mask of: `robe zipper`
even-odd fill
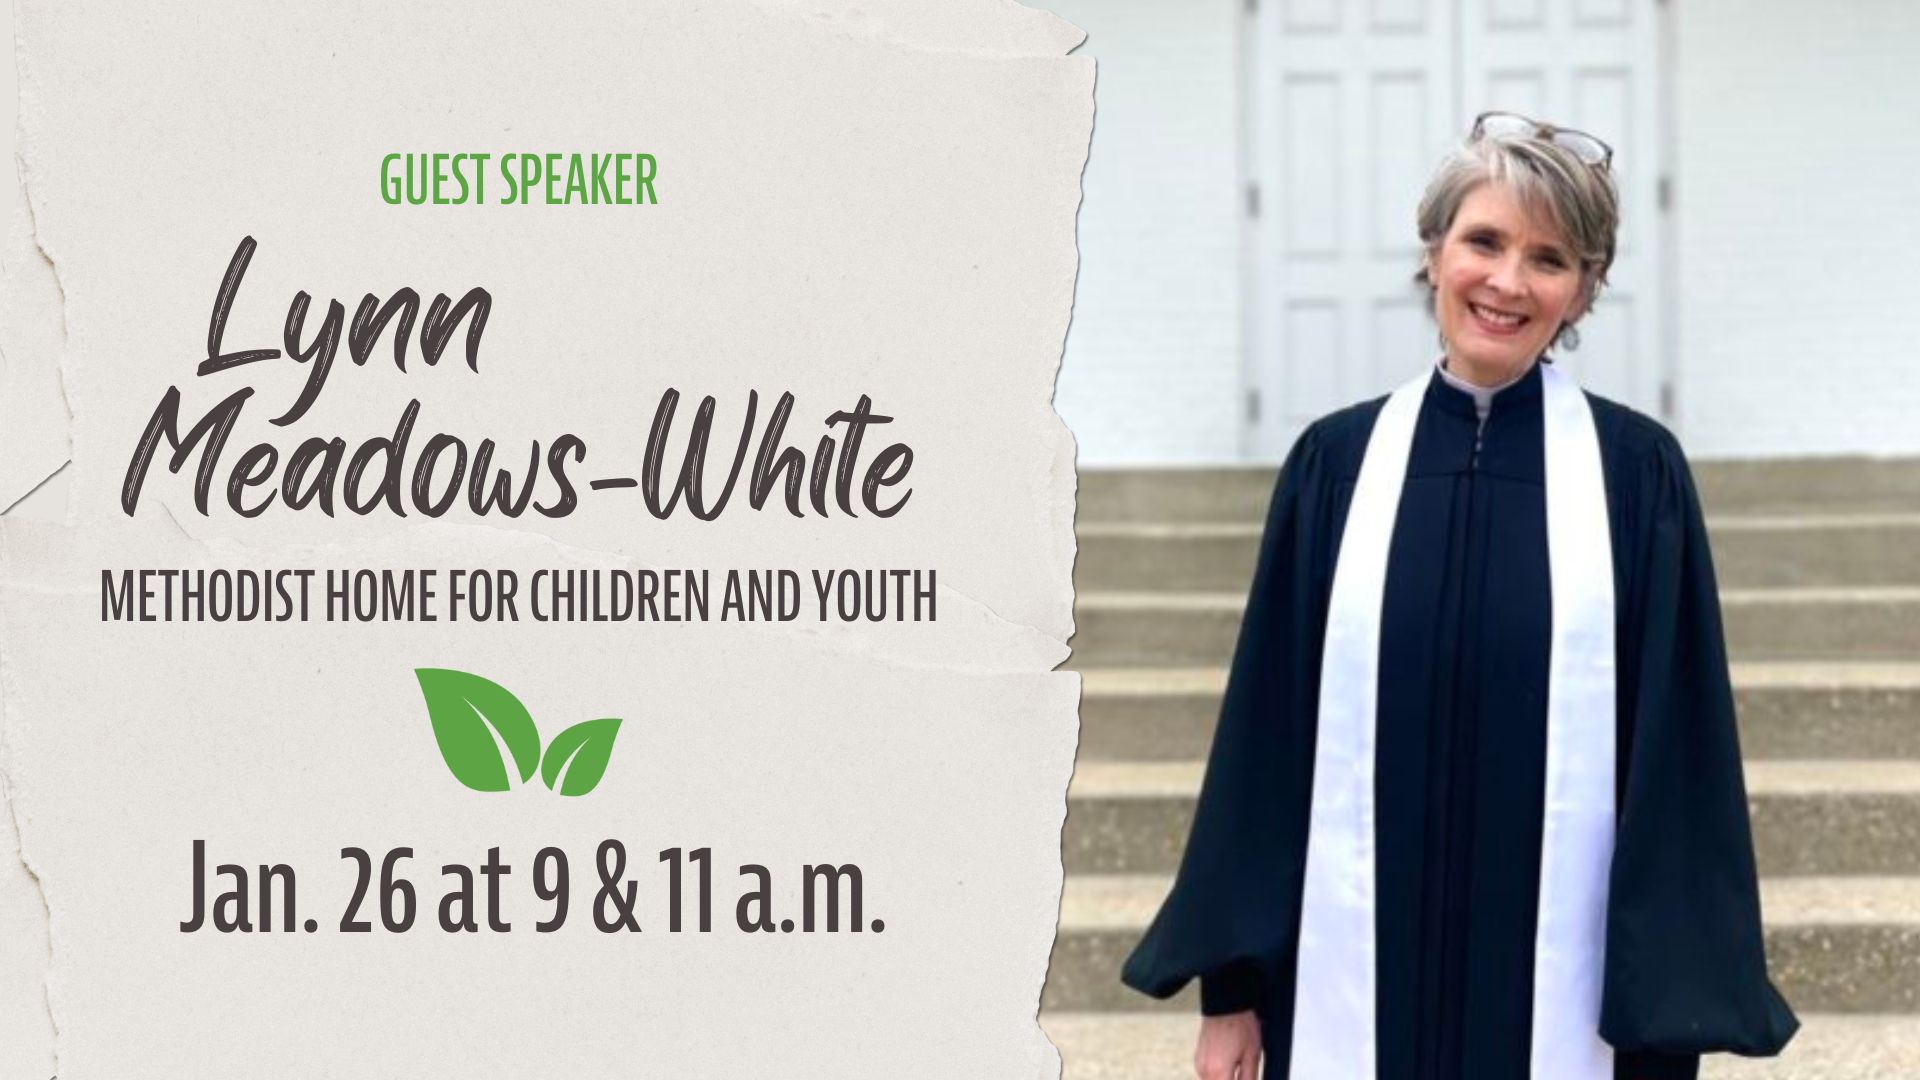
[[[1468,616],[1475,606],[1468,596],[1470,572],[1474,564],[1473,549],[1480,540],[1475,531],[1478,464],[1483,451],[1487,414],[1480,414],[1477,422],[1466,485],[1464,508],[1466,546],[1458,571],[1461,581],[1460,606],[1452,687],[1448,709],[1452,717],[1448,758],[1452,779],[1443,811],[1445,842],[1440,902],[1443,911],[1449,910],[1457,885],[1456,865],[1464,856],[1454,843],[1463,829],[1470,831],[1470,814],[1464,814],[1460,791],[1454,786],[1471,773],[1473,755],[1467,751],[1462,732],[1472,722],[1463,703],[1464,684],[1471,677],[1464,643],[1469,633]],[[1453,963],[1456,938],[1465,928],[1450,926],[1443,917],[1439,949],[1443,1002],[1452,999],[1457,1009],[1457,995],[1465,992],[1465,967]],[[1431,1075],[1437,1078],[1452,1078],[1460,1062],[1461,1045],[1441,1034]],[[1440,1004],[1442,1033],[1463,1019]]]

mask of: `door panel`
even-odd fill
[[[1250,457],[1278,458],[1305,423],[1431,361],[1434,341],[1410,279],[1419,264],[1413,212],[1424,176],[1445,145],[1455,108],[1452,5],[1432,0],[1376,0],[1367,4],[1266,3],[1249,23],[1255,33],[1249,93],[1250,167],[1265,204],[1251,221],[1250,386],[1261,406],[1244,440]]]

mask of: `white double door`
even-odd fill
[[[1278,460],[1308,421],[1342,405],[1386,392],[1438,356],[1437,334],[1413,275],[1421,263],[1414,215],[1427,178],[1446,150],[1463,139],[1478,112],[1500,108],[1594,133],[1615,148],[1613,170],[1622,195],[1622,228],[1610,287],[1582,326],[1579,349],[1555,354],[1587,388],[1658,416],[1666,414],[1666,330],[1662,304],[1669,225],[1663,207],[1662,8],[1655,0],[1260,0],[1244,24],[1249,197],[1246,316],[1248,416],[1243,448],[1253,460]]]

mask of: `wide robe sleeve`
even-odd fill
[[[1290,1003],[1293,939],[1297,934],[1310,800],[1319,658],[1334,534],[1334,485],[1317,430],[1310,428],[1297,442],[1281,471],[1267,517],[1258,561],[1187,846],[1168,898],[1122,969],[1124,983],[1153,997],[1169,998],[1195,977],[1202,979],[1202,1012],[1215,1016],[1261,1005],[1264,1013],[1278,1007],[1280,994]]]
[[[1799,1023],[1767,977],[1757,880],[1720,609],[1707,535],[1692,478],[1678,445],[1662,429],[1633,479],[1638,510],[1631,571],[1633,608],[1625,614],[1620,637],[1623,795],[1611,875],[1601,1036],[1618,1050],[1664,1055],[1725,1051],[1767,1057],[1782,1050]]]

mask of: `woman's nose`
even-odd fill
[[[1504,294],[1513,295],[1522,291],[1522,280],[1521,267],[1513,261],[1502,260],[1491,269],[1487,281],[1488,286],[1494,290]]]

